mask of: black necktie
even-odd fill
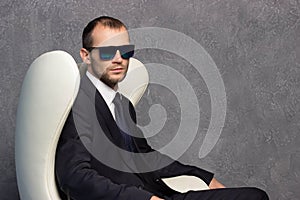
[[[129,135],[130,131],[128,123],[128,120],[132,120],[131,119],[129,112],[129,106],[127,102],[127,106],[123,98],[126,98],[121,95],[121,94],[117,92],[113,102],[115,106],[115,120],[120,130],[120,132],[124,140],[126,150],[131,151],[133,151],[133,147],[132,140],[131,136]]]

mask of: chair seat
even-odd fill
[[[183,176],[179,176],[168,178],[162,179],[169,187],[176,191],[183,193],[190,191],[208,190],[209,188],[205,182],[199,178],[194,176],[193,176],[181,175]]]

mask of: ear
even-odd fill
[[[81,48],[80,51],[80,55],[82,59],[82,61],[86,64],[90,65],[91,64],[90,59],[90,52],[88,52],[85,48]]]

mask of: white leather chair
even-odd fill
[[[80,75],[77,65],[72,57],[68,53],[61,51],[52,51],[39,56],[31,65],[24,79],[21,92],[18,106],[15,139],[15,157],[17,180],[21,200],[60,200],[55,182],[54,166],[56,146],[63,126],[78,92],[80,81]],[[130,99],[135,106],[142,96],[147,87],[149,80],[148,74],[144,64],[131,57],[129,70],[125,79],[120,83],[119,88],[120,92]],[[173,189],[181,192],[185,192],[189,190],[195,190],[208,189],[207,185],[201,180],[195,177],[189,176],[180,176],[163,180]]]
[[[33,62],[28,70],[23,83],[18,106],[15,139],[15,157],[17,180],[21,200],[55,200],[60,199],[55,185],[54,166],[55,155],[57,143],[63,126],[79,89],[80,77],[76,62],[70,55],[62,51],[53,51],[42,55]]]

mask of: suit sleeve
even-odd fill
[[[169,165],[157,171],[161,178],[165,178],[177,176],[182,175],[190,175],[198,177],[204,181],[207,185],[209,185],[214,175],[214,174],[210,172],[200,168],[194,166],[186,165],[183,164],[177,161],[174,161]]]
[[[156,174],[158,174],[159,178],[165,178],[177,176],[182,175],[190,175],[195,176],[201,178],[208,186],[211,181],[214,175],[214,174],[208,171],[194,166],[186,165],[174,160],[168,156],[156,151],[149,146],[145,138],[135,138],[136,144],[138,147],[140,152],[147,153],[152,152],[151,157],[150,155],[147,159],[147,163],[152,165],[156,169]],[[131,115],[132,119],[136,122],[136,114],[133,106],[131,106]],[[136,131],[139,132],[138,135],[143,135],[142,131],[139,129]],[[164,167],[158,167],[159,164]]]
[[[183,175],[190,175],[198,177],[202,179],[208,186],[211,181],[214,175],[214,174],[206,170],[194,166],[186,165],[174,160],[168,156],[152,149],[147,143],[146,139],[142,139],[138,138],[139,142],[136,142],[141,153],[142,152],[147,153],[151,152],[151,154],[147,155],[146,153],[144,156],[147,161],[149,161],[145,163],[152,166],[148,167],[151,168],[156,169],[156,173],[159,177],[156,178],[165,178],[178,176]]]
[[[57,147],[55,167],[58,185],[63,192],[70,195],[71,199],[80,200],[88,199],[91,200],[110,200],[114,199],[127,200],[133,199],[148,200],[151,198],[152,194],[144,190],[138,188],[134,186],[130,186],[125,184],[115,184],[109,179],[98,174],[91,166],[91,155],[83,144],[79,136],[75,127],[73,116],[74,113],[71,110],[64,127]],[[84,122],[88,127],[88,122]],[[86,137],[87,141],[90,138]]]

